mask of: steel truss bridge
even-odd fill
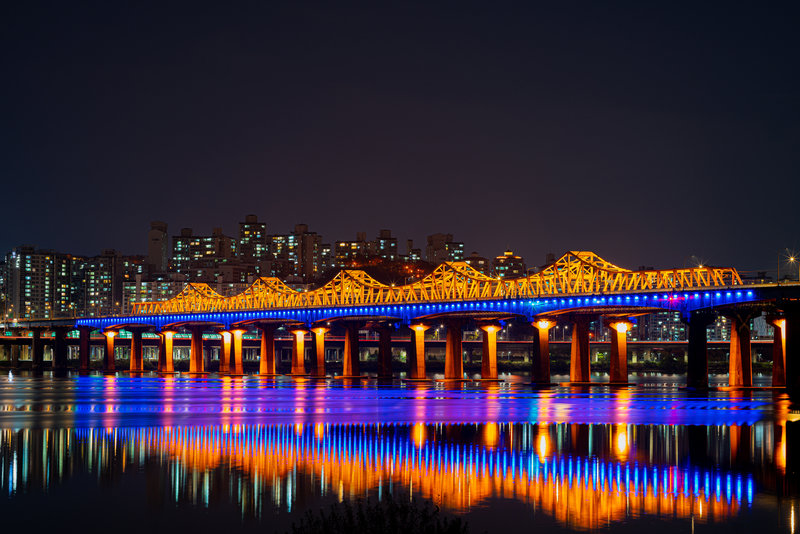
[[[562,305],[563,297],[580,297],[580,306],[586,306],[586,296],[599,305],[629,304],[631,294],[734,288],[743,284],[739,275],[734,268],[703,267],[662,270],[631,271],[609,263],[592,252],[569,252],[539,272],[518,279],[502,279],[490,277],[476,270],[464,262],[446,262],[437,267],[431,274],[416,282],[399,286],[383,284],[361,270],[342,270],[330,281],[318,289],[307,291],[294,290],[277,278],[261,277],[242,293],[231,296],[222,296],[205,283],[190,283],[175,297],[166,301],[135,303],[131,317],[123,322],[139,322],[143,316],[167,316],[181,314],[282,311],[281,317],[299,318],[303,310],[317,310],[305,321],[325,319],[325,315],[337,316],[343,311],[357,314],[394,313],[407,321],[432,310],[486,310],[515,305],[515,312],[525,310],[530,317],[539,313],[539,309],[553,308]],[[650,295],[636,305],[673,308],[675,304]],[[725,294],[703,295],[705,300],[726,298],[730,301],[733,295]],[[573,298],[571,303],[576,305],[579,299]],[[691,299],[702,297],[686,295]],[[742,298],[741,291],[735,298]]]
[[[219,324],[229,328],[241,323],[263,320],[295,321],[310,326],[317,322],[346,317],[391,317],[408,324],[427,316],[447,314],[503,314],[523,316],[531,320],[542,314],[574,309],[619,307],[687,311],[756,299],[755,293],[742,285],[742,281],[735,268],[705,267],[636,271],[624,269],[604,260],[592,252],[574,251],[566,254],[537,273],[519,279],[500,279],[487,276],[463,262],[442,263],[431,274],[416,282],[398,286],[383,284],[361,270],[342,270],[330,281],[318,289],[306,292],[292,289],[277,278],[259,278],[247,289],[238,295],[222,296],[205,283],[189,283],[177,296],[165,301],[135,303],[131,315],[81,319],[75,324],[103,329],[127,325],[147,324],[159,328],[198,321]]]

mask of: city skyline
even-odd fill
[[[497,245],[487,252],[474,246],[465,240],[459,240],[464,245],[462,258],[466,259],[475,254],[485,259],[500,258],[508,252],[518,253],[531,267],[540,267],[548,264],[553,256],[576,250],[584,250],[578,247],[548,250],[538,250],[530,257],[522,252],[526,248],[513,243]],[[128,249],[109,243],[95,250],[89,250],[85,248],[73,249],[60,248],[42,243],[18,240],[6,248],[5,254],[18,247],[32,247],[38,250],[83,257],[90,257],[102,255],[103,251],[113,250],[124,256],[148,256],[147,239],[140,236],[140,245]],[[182,224],[173,225],[162,220],[148,222],[166,224],[169,250],[172,250],[173,241],[181,236],[182,231],[191,230],[194,236],[210,236],[219,231],[223,235],[237,240],[238,231],[233,231],[234,225],[242,225],[243,220],[236,223],[216,221],[207,222],[199,227]],[[777,263],[780,262],[780,276],[784,276],[793,273],[795,262],[800,259],[800,248],[787,246],[776,249],[771,258],[765,258],[759,268],[743,268],[738,270],[754,275],[765,271],[770,276],[777,274]],[[723,265],[710,259],[709,255],[689,254],[665,265],[647,265],[648,268],[674,267],[677,261],[681,267],[689,267],[701,265]],[[425,247],[425,240],[434,234],[428,233],[421,238],[413,237],[405,238],[393,228],[387,228],[398,243],[398,252],[402,255],[408,241],[413,242],[415,247]],[[259,222],[267,225],[267,233],[269,237],[291,234],[293,228],[299,226],[311,226],[305,223],[291,223],[281,231],[270,231],[274,226],[257,214],[248,214],[247,217],[257,217]],[[315,233],[332,245],[338,242],[354,240],[346,236],[326,237],[328,234],[315,229]],[[360,235],[379,236],[380,232],[386,231],[387,227],[380,227],[371,232],[360,228],[351,234],[356,240]],[[645,265],[640,262],[623,266],[630,269],[636,269]],[[461,237],[456,231],[448,234]],[[745,264],[752,267],[753,261]],[[424,256],[420,258],[428,261]]]
[[[485,254],[470,247],[462,241],[456,241],[452,233],[429,233],[423,240],[405,239],[395,234],[392,229],[383,228],[371,233],[362,231],[356,232],[353,239],[339,238],[333,239],[315,231],[311,232],[319,238],[319,242],[335,249],[337,245],[361,241],[366,245],[372,243],[382,250],[383,245],[377,243],[385,239],[393,242],[394,251],[393,256],[384,257],[389,260],[399,259],[405,261],[423,260],[434,265],[446,261],[461,261],[473,259],[485,260],[475,268],[480,271],[489,274],[483,263],[495,260],[503,262],[511,258],[525,261],[518,255],[513,255],[515,248],[511,246],[502,247]],[[164,260],[181,260],[174,258],[176,243],[188,237],[199,238],[207,238],[217,236],[224,239],[232,240],[232,257],[244,254],[249,257],[259,255],[245,243],[244,227],[250,224],[263,226],[266,231],[263,236],[271,240],[289,235],[301,228],[311,231],[306,224],[302,223],[295,224],[293,229],[283,232],[271,232],[267,222],[259,219],[256,214],[248,214],[238,223],[240,232],[226,232],[222,226],[213,226],[209,232],[199,231],[192,227],[183,226],[176,230],[172,229],[162,221],[150,221],[150,233],[157,229],[164,231],[164,241],[156,247],[163,247]],[[149,233],[144,245],[141,249],[130,251],[111,246],[107,246],[97,251],[86,253],[56,249],[34,243],[19,243],[5,252],[25,247],[44,252],[90,258],[112,252],[122,256],[140,256],[147,257],[153,254]],[[452,241],[458,248],[455,257],[435,257],[430,250],[432,238],[444,240],[436,246],[443,246]],[[545,265],[552,262],[556,255],[554,251],[549,251],[539,260],[531,259],[530,264],[531,268]],[[174,269],[165,263],[151,261],[152,266],[159,266],[157,270],[166,272]],[[382,256],[379,250],[365,250],[353,256]],[[270,248],[264,250],[265,256],[275,252]],[[220,257],[229,257],[225,254],[214,254]],[[334,257],[337,251],[332,249]]]

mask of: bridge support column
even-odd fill
[[[539,319],[532,324],[535,327],[534,334],[532,360],[532,382],[535,384],[550,384],[550,364],[549,341],[549,331],[556,323],[546,319]]]
[[[343,359],[343,368],[342,377],[356,377],[360,378],[360,358],[359,331],[361,324],[354,322],[344,322],[345,330],[344,350]]]
[[[272,324],[262,324],[257,327],[261,331],[260,354],[259,374],[263,376],[275,376],[277,373],[275,354],[275,347],[274,334],[277,327]]]
[[[223,330],[219,332],[221,338],[220,341],[220,350],[218,374],[223,375],[228,374],[230,371],[232,340],[232,334],[228,331]]]
[[[31,351],[31,359],[32,363],[31,368],[32,372],[37,375],[41,374],[43,371],[44,345],[41,339],[42,329],[38,328],[33,328],[32,333],[30,349]]]
[[[67,372],[68,347],[66,337],[70,329],[58,327],[54,329],[54,335],[53,354],[52,367],[54,376],[66,376]]]
[[[328,328],[320,326],[312,329],[314,336],[313,340],[315,349],[315,368],[312,376],[319,377],[326,377],[325,360],[325,335],[329,330]]]
[[[729,362],[729,385],[750,387],[753,385],[752,376],[752,366],[751,339],[749,325],[749,315],[737,315],[731,317],[730,351]]]
[[[199,326],[195,326],[190,329],[191,333],[190,352],[190,362],[189,374],[200,374],[204,373],[203,344],[203,327]]]
[[[774,333],[773,337],[772,354],[773,358],[772,375],[772,385],[776,387],[779,386],[786,386],[786,335],[786,319],[774,317],[768,320],[773,326]]]
[[[240,329],[234,329],[232,332],[232,339],[231,362],[229,368],[230,375],[235,376],[244,376],[243,363],[243,336],[246,330]]]
[[[158,367],[159,373],[166,374],[174,374],[173,349],[173,341],[174,331],[164,330],[160,332],[159,360]]]
[[[590,320],[589,316],[577,315],[572,317],[571,359],[570,362],[570,382],[590,382],[590,359],[589,336],[588,328]]]
[[[393,327],[389,324],[380,324],[375,327],[379,335],[378,370],[377,378],[392,379],[392,333]]]
[[[458,319],[446,320],[446,340],[445,363],[445,380],[459,380],[463,379],[463,361],[462,338],[462,321]]]
[[[13,343],[10,347],[10,361],[11,369],[18,369],[19,367],[20,349],[20,345],[17,343]]]
[[[796,391],[800,390],[800,306],[796,305],[783,306],[785,317],[785,364],[786,388]],[[800,422],[794,424],[800,430]]]
[[[86,373],[90,371],[91,334],[92,329],[88,327],[79,327],[79,372]]]
[[[423,324],[415,324],[410,326],[411,332],[411,337],[408,352],[408,377],[415,380],[422,380],[426,379],[425,353],[425,342],[424,333],[430,327]]]
[[[292,361],[291,376],[306,376],[305,361],[305,335],[307,330],[303,328],[295,328],[291,330],[293,336],[292,353]]]
[[[499,324],[493,323],[478,326],[482,331],[482,354],[481,377],[484,380],[497,380],[498,376],[497,365],[497,333],[500,328]]]
[[[207,373],[209,368],[210,368],[213,355],[213,349],[210,347],[206,348],[206,343],[201,336],[201,351],[203,363],[203,373]]]
[[[142,345],[143,332],[142,328],[133,327],[128,329],[132,334],[131,341],[130,364],[129,371],[132,373],[140,373],[144,371],[143,366],[143,343]]]
[[[707,337],[707,327],[714,322],[716,316],[714,312],[698,310],[690,313],[689,318],[684,320],[688,327],[687,366],[687,387],[691,388],[702,389],[708,388],[708,360]]]
[[[111,373],[115,372],[115,336],[117,335],[117,331],[106,331],[104,334],[106,338],[104,358],[103,359],[103,372],[107,373]]]
[[[609,382],[612,384],[623,384],[628,382],[627,349],[627,333],[630,329],[631,323],[627,321],[622,321],[617,320],[607,323],[609,329],[611,338],[611,345],[609,358],[610,366],[610,377]]]

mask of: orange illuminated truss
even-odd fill
[[[592,252],[570,251],[540,271],[518,279],[499,279],[482,274],[464,262],[445,262],[424,278],[414,283],[398,286],[382,284],[362,270],[342,270],[328,283],[313,291],[296,291],[277,278],[261,277],[242,293],[225,298],[205,283],[189,283],[177,296],[165,301],[133,303],[133,315],[148,314],[206,312],[363,305],[380,305],[515,298],[531,298],[569,295],[622,293],[644,291],[700,289],[726,287],[743,284],[735,268],[702,267],[661,270],[630,271],[609,263]]]

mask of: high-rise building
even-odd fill
[[[406,247],[407,253],[403,259],[408,262],[417,262],[422,260],[422,252],[420,248],[414,248],[412,239],[408,239],[406,243]]]
[[[490,262],[487,258],[481,256],[476,252],[473,251],[470,256],[463,260],[474,269],[486,275],[490,275],[492,270],[492,266]]]
[[[391,230],[385,229],[381,229],[376,239],[368,244],[368,256],[373,257],[378,257],[390,261],[395,261],[398,259],[397,238],[391,235]]]
[[[73,257],[71,264],[72,283],[71,298],[80,315],[86,315],[90,316],[119,313],[123,311],[124,303],[124,285],[126,281],[149,275],[149,259],[142,256],[125,256],[113,249],[105,249],[99,255],[92,257]]]
[[[365,260],[368,255],[368,245],[366,241],[366,232],[358,232],[354,241],[337,241],[335,245],[334,256],[334,263],[336,268],[350,268],[354,266],[354,263]]]
[[[330,243],[324,243],[320,245],[320,274],[330,270],[334,267],[334,259],[332,247]]]
[[[767,320],[766,315],[761,315],[753,318],[751,332],[752,339],[764,339],[766,340],[773,339],[774,332],[773,327]]]
[[[6,313],[9,303],[8,298],[8,275],[6,258],[2,257],[0,260],[0,304],[3,314],[0,318],[0,322],[7,320]]]
[[[185,282],[173,280],[169,273],[159,273],[151,275],[148,280],[141,274],[133,276],[132,278],[126,279],[123,283],[122,309],[123,313],[132,313],[134,303],[167,300],[178,294],[185,287]]]
[[[152,221],[151,228],[148,234],[148,251],[147,262],[155,271],[162,272],[166,272],[168,268],[169,252],[167,233],[167,224],[160,221]]]
[[[681,341],[686,340],[686,325],[682,322],[680,312],[664,311],[666,312],[658,312],[638,317],[636,320],[636,325],[631,332],[631,339],[643,341]]]
[[[238,251],[238,244],[235,238],[224,235],[221,228],[214,228],[211,236],[195,236],[191,228],[183,228],[180,235],[173,238],[172,270],[185,276],[188,281],[213,281],[217,278],[216,268],[236,260]]]
[[[438,264],[444,262],[463,261],[464,257],[464,242],[454,242],[452,234],[444,234],[438,233],[427,236],[426,259],[429,263]]]
[[[259,222],[256,215],[251,215],[245,216],[245,221],[239,223],[239,256],[242,261],[256,263],[264,261],[269,259],[270,253],[269,249],[266,223]]]
[[[69,316],[73,314],[70,297],[71,277],[70,267],[72,258],[68,255],[49,250],[38,250],[31,246],[21,246],[13,249],[6,257],[6,285],[5,314],[7,319],[42,318],[52,318]]]
[[[731,320],[724,316],[720,315],[715,320],[713,324],[708,327],[707,331],[708,339],[711,340],[729,340],[732,326]]]
[[[269,237],[270,248],[273,257],[272,274],[285,280],[290,279],[297,281],[308,282],[312,280],[327,268],[324,259],[322,239],[320,235],[315,232],[310,232],[307,224],[297,224],[293,233],[286,235],[274,235]]]
[[[294,239],[289,235],[273,235],[268,237],[268,241],[270,252],[272,258],[271,275],[284,279],[294,274],[295,256],[294,249]]]
[[[526,267],[523,258],[514,254],[512,250],[507,250],[501,255],[496,257],[492,262],[495,275],[500,278],[519,278],[525,276],[526,272]]]
[[[297,224],[292,235],[296,252],[295,269],[295,276],[299,277],[303,282],[309,282],[322,272],[321,251],[321,236],[314,232],[309,232],[307,224]]]

